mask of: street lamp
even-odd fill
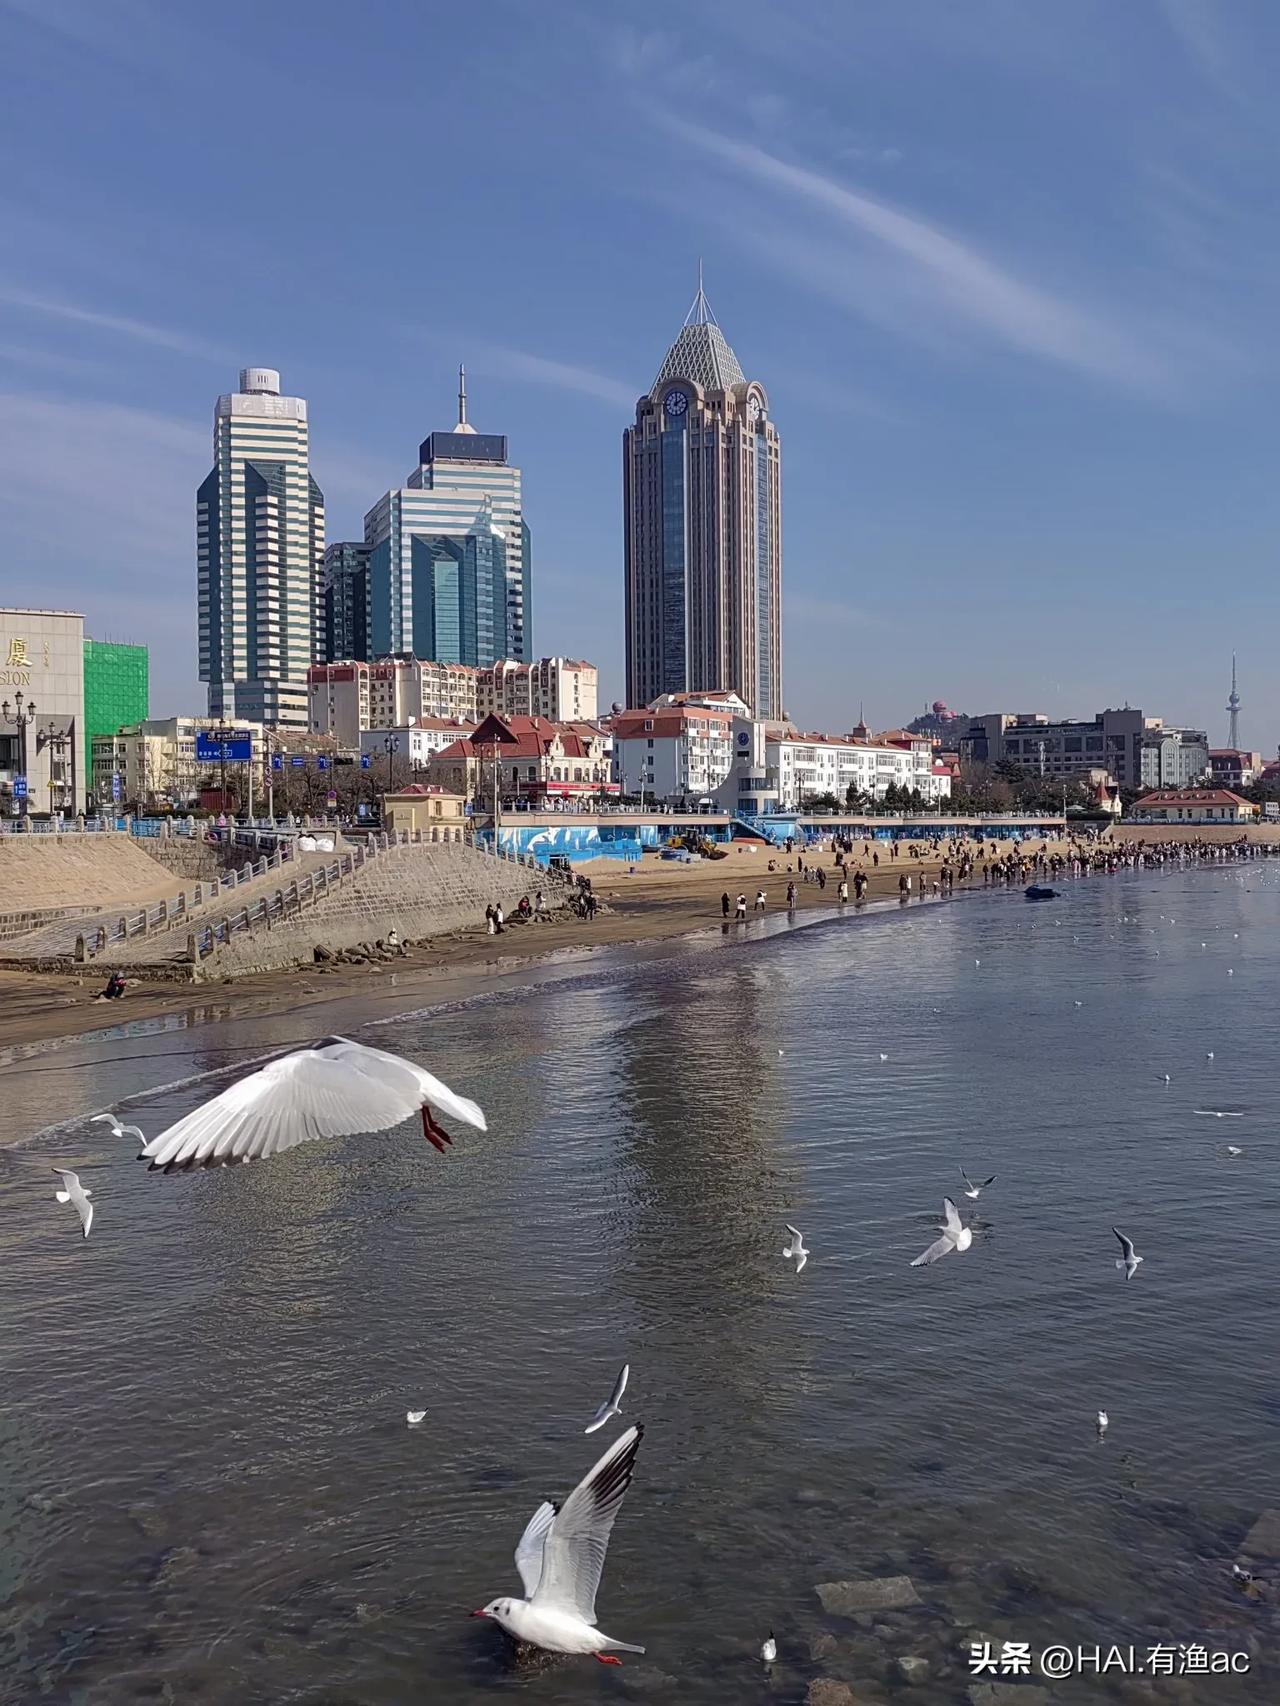
[[[383,744],[387,755],[388,770],[387,775],[387,793],[391,792],[393,784],[393,761],[395,753],[399,750],[399,738],[397,734],[389,733],[384,738]]]
[[[35,702],[26,702],[24,711],[24,696],[20,689],[15,695],[15,704],[13,709],[7,699],[0,703],[0,720],[12,726],[18,731],[20,774],[26,786],[27,782],[27,758],[26,729],[34,721],[36,710]],[[24,795],[20,803],[20,815],[25,818],[28,808],[28,798]]]
[[[71,743],[71,736],[64,730],[60,730],[51,719],[46,730],[37,731],[37,752],[48,748],[60,764],[64,764],[67,750]],[[53,777],[53,765],[51,761],[50,766],[50,808],[54,807],[54,792],[56,787],[58,796],[56,804],[60,808],[65,806],[65,781],[59,777],[55,785]]]

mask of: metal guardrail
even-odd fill
[[[227,892],[278,869],[295,858],[293,842],[286,842],[271,854],[207,883],[199,881],[189,895],[185,889],[172,900],[162,900],[153,907],[122,915],[110,926],[100,925],[97,930],[77,937],[74,956],[77,962],[87,962],[121,944],[173,929],[188,920],[193,912],[214,904]]]

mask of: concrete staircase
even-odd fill
[[[185,932],[177,929],[131,942],[129,954],[115,957],[127,974],[142,978],[194,980],[230,977],[312,963],[317,944],[336,951],[383,939],[393,927],[402,938],[420,940],[482,923],[486,904],[500,901],[508,911],[541,888],[550,908],[562,904],[567,880],[511,855],[495,854],[462,839],[423,840],[424,831],[379,834],[340,854],[322,856],[310,870],[291,871],[284,883],[277,876],[236,897],[235,909],[218,908],[216,916]]]

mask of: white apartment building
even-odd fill
[[[928,739],[860,742],[850,738],[789,733],[766,739],[768,773],[777,790],[779,810],[798,810],[810,796],[832,794],[843,804],[851,785],[868,798],[882,800],[891,783],[899,789],[915,789],[931,803],[950,795],[950,776],[945,771],[935,774],[931,743]]]
[[[390,756],[393,762],[406,761],[416,768],[425,768],[432,755],[473,733],[476,724],[441,718],[426,718],[400,727],[381,728],[362,731],[359,738],[359,752],[371,756],[374,765]],[[388,755],[388,741],[393,743]]]
[[[323,651],[322,565],[325,527],[323,494],[310,473],[306,400],[281,395],[278,371],[248,367],[240,372],[240,390],[218,398],[214,421],[214,467],[197,492],[197,549],[200,679],[207,684],[209,716],[238,717],[299,732],[307,730],[307,668]]]
[[[477,671],[469,666],[390,657],[373,664],[355,660],[313,665],[308,672],[310,731],[332,735],[343,749],[358,751],[363,731],[407,727],[411,719],[420,724],[437,717],[473,726],[480,720],[477,710]]]
[[[196,761],[196,735],[218,729],[218,718],[174,718],[149,720],[123,728],[113,735],[94,736],[92,743],[95,784],[102,801],[109,802],[117,791],[121,800],[144,806],[160,803],[181,807],[195,802],[200,786],[218,767]],[[226,726],[230,733],[250,734],[253,769],[259,777],[263,774],[264,732],[262,724],[229,719]],[[113,790],[112,775],[120,776],[119,790]]]
[[[727,709],[712,709],[690,704],[658,703],[653,708],[619,713],[611,722],[614,747],[614,776],[625,794],[643,794],[657,800],[679,801],[699,799],[714,792],[727,778],[732,760],[732,713]]]
[[[593,721],[598,713],[598,669],[586,661],[554,656],[527,662],[503,658],[477,672],[477,710],[480,716],[541,716],[551,721]]]

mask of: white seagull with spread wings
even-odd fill
[[[971,1229],[962,1225],[956,1205],[949,1197],[944,1202],[945,1224],[940,1228],[942,1235],[924,1252],[910,1263],[913,1268],[933,1264],[952,1250],[965,1251],[971,1246],[973,1235]]]
[[[584,1433],[591,1434],[603,1426],[613,1416],[620,1414],[620,1407],[629,1377],[629,1364],[625,1364],[621,1369],[609,1398],[597,1411],[591,1423],[584,1429]]]
[[[1117,1228],[1113,1227],[1113,1231],[1122,1246],[1122,1258],[1116,1261],[1116,1268],[1125,1271],[1126,1280],[1131,1280],[1139,1264],[1145,1259],[1136,1253],[1133,1241],[1124,1234]]]
[[[135,1125],[123,1125],[113,1113],[103,1113],[91,1117],[90,1123],[107,1122],[111,1127],[111,1135],[115,1137],[130,1136],[136,1138],[139,1142],[146,1143],[145,1134]]]
[[[53,1172],[62,1179],[64,1188],[55,1192],[55,1200],[61,1203],[70,1203],[74,1206],[82,1224],[84,1238],[88,1238],[94,1215],[94,1208],[89,1199],[92,1194],[90,1190],[81,1186],[77,1173],[70,1170],[54,1168]]]
[[[553,1652],[594,1655],[601,1663],[619,1665],[614,1651],[643,1653],[645,1648],[610,1638],[595,1626],[595,1601],[606,1556],[611,1530],[630,1482],[643,1429],[639,1424],[628,1429],[597,1462],[559,1510],[549,1500],[540,1505],[529,1522],[514,1553],[526,1598],[496,1598],[472,1616],[491,1618],[516,1639]]]
[[[309,1140],[389,1129],[420,1112],[424,1136],[442,1153],[452,1140],[433,1118],[436,1111],[482,1131],[488,1129],[480,1106],[460,1096],[425,1069],[397,1055],[336,1037],[275,1060],[199,1107],[145,1145],[138,1157],[165,1171],[270,1157]]]

